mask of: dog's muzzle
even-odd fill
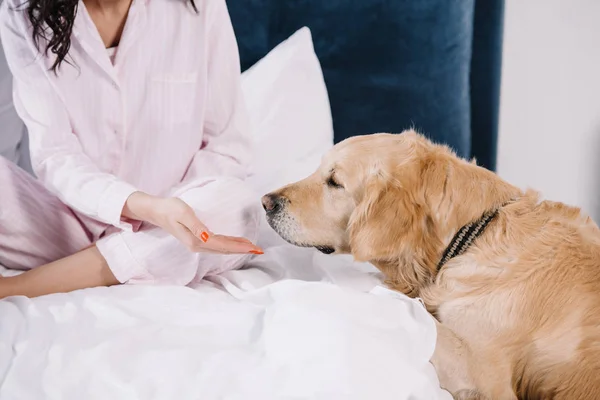
[[[305,247],[313,247],[322,253],[327,254],[331,254],[335,252],[335,248],[325,245],[317,245],[304,242],[297,239],[299,229],[296,220],[286,212],[286,207],[289,202],[288,198],[272,193],[263,196],[261,200],[264,209],[266,213],[267,221],[271,228],[281,236],[287,242],[296,246]]]

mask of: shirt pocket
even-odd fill
[[[190,73],[188,74],[162,74],[153,76],[151,80],[151,98],[154,104],[152,108],[153,116],[159,125],[170,127],[176,125],[189,123],[192,117],[198,93],[197,86],[197,73]]]

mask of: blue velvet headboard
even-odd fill
[[[439,142],[448,143],[463,157],[476,157],[481,165],[495,169],[498,116],[499,81],[501,50],[503,0],[227,0],[240,51],[242,71],[248,68],[303,25],[311,28],[315,49],[323,69],[331,104],[336,142],[353,135],[380,132],[397,132],[413,127]]]

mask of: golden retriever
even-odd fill
[[[325,253],[351,253],[357,261],[369,261],[383,272],[390,287],[409,296],[421,298],[436,319],[438,338],[432,359],[442,386],[458,399],[600,399],[600,231],[597,225],[577,208],[551,201],[541,201],[535,191],[524,192],[504,181],[492,172],[457,157],[448,147],[435,144],[411,130],[398,135],[378,134],[350,138],[338,144],[326,155],[317,171],[305,179],[264,196],[262,200],[270,226],[288,242],[299,246],[314,247]],[[438,272],[438,265],[447,247],[461,228],[490,212],[495,213],[488,225],[463,253],[448,260]]]

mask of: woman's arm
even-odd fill
[[[33,168],[40,180],[68,206],[99,221],[125,229],[132,229],[131,219],[150,222],[164,229],[179,239],[193,251],[213,251],[225,253],[235,253],[260,252],[261,250],[247,241],[212,233],[198,219],[191,208],[177,198],[161,198],[145,194],[112,174],[101,171],[84,152],[77,137],[73,132],[66,109],[48,77],[50,73],[40,61],[41,57],[28,33],[25,10],[13,1],[3,0],[0,4],[0,35],[8,63],[14,77],[14,98],[17,111],[28,127]]]
[[[63,103],[52,86],[43,64],[39,59],[44,56],[37,52],[26,27],[26,13],[23,7],[14,8],[13,2],[4,0],[0,8],[0,36],[6,55],[7,61],[14,78],[13,92],[15,107],[28,128],[30,139],[30,149],[33,168],[40,180],[67,205],[80,212],[102,222],[124,228],[132,226],[121,219],[121,213],[127,198],[137,189],[111,174],[101,171],[83,151],[78,139],[72,131],[68,115]]]

